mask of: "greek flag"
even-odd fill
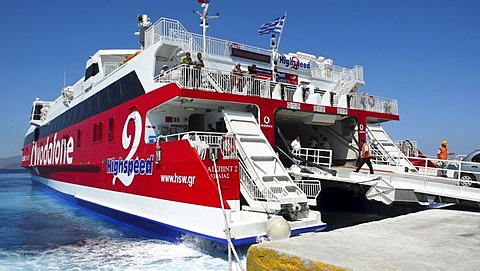
[[[285,14],[284,16],[277,18],[273,20],[262,25],[258,30],[258,31],[260,35],[267,34],[274,32],[280,33],[283,27],[285,20]]]

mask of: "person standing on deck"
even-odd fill
[[[359,172],[360,168],[366,163],[370,170],[370,174],[374,174],[373,167],[370,160],[371,156],[370,151],[370,149],[367,143],[362,139],[360,142],[362,146],[361,147],[361,153],[359,162],[357,167],[355,171],[353,172]]]
[[[317,137],[311,136],[308,145],[309,148],[316,148],[314,149],[318,148],[318,142],[316,138]]]
[[[241,65],[240,63],[236,63],[232,70],[232,91],[236,88],[238,92],[243,92],[243,80],[244,80],[243,76],[243,72],[241,69]]]
[[[249,82],[249,95],[251,95],[258,96],[260,93],[260,83],[257,79],[256,81],[257,72],[257,68],[255,64],[254,64],[248,67],[248,79],[247,79]]]
[[[439,148],[437,152],[437,159],[442,160],[444,161],[438,161],[438,167],[441,168],[447,168],[448,164],[446,160],[447,160],[449,155],[453,155],[456,154],[452,152],[448,152],[447,145],[448,147],[448,142],[444,140]],[[444,170],[439,170],[439,173],[441,177],[447,177],[446,171]]]
[[[183,65],[185,66],[180,69],[182,69],[182,73],[183,83],[185,87],[186,87],[190,80],[190,65],[193,63],[192,60],[190,52],[186,52],[184,57],[181,60],[181,65]]]
[[[295,140],[293,140],[291,144],[292,152],[295,156],[296,155],[300,154],[301,143],[300,140],[300,136],[296,136]]]
[[[327,137],[323,137],[323,148],[326,149],[331,149],[331,146],[329,142],[328,141]]]
[[[184,57],[181,60],[181,64],[191,65],[192,63],[191,53],[190,52],[186,52]]]
[[[193,63],[194,66],[193,69],[194,80],[193,78],[194,84],[194,88],[199,88],[201,85],[202,78],[201,77],[201,68],[204,67],[204,62],[202,57],[202,53],[198,52],[200,53],[197,53],[197,58]]]

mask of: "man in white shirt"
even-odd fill
[[[296,140],[293,140],[291,144],[292,152],[294,155],[298,155],[300,152],[301,145],[300,141],[300,137],[298,136],[294,139]]]

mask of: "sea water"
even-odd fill
[[[223,247],[198,238],[186,237],[178,245],[157,239],[149,234],[65,201],[52,194],[50,190],[31,183],[30,174],[23,170],[11,171],[0,171],[0,270],[160,270],[228,270],[229,266],[228,255]],[[387,206],[375,201],[368,201],[363,197],[355,196],[350,190],[332,193],[322,193],[317,202],[317,208],[322,214],[322,219],[329,226],[324,231],[329,231],[417,211],[425,208],[419,205],[405,205]],[[240,259],[240,264],[245,270],[247,247],[237,249]],[[231,270],[241,270],[234,260]]]
[[[187,238],[177,245],[153,238],[146,233],[130,227],[62,200],[41,187],[32,184],[29,174],[22,170],[0,171],[0,270],[165,270],[229,270],[228,256],[223,247],[195,238]],[[237,251],[241,259],[240,263],[245,269],[246,259],[246,248]],[[234,262],[232,270],[241,270]]]

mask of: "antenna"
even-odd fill
[[[203,46],[202,51],[204,55],[206,52],[206,30],[208,27],[207,19],[210,19],[219,18],[220,14],[221,13],[216,13],[216,15],[210,16],[208,16],[208,9],[211,1],[209,0],[198,0],[199,3],[201,3],[201,7],[203,8],[203,12],[200,12],[196,10],[193,12],[199,15],[201,20],[200,25],[201,26],[203,31],[202,35],[203,39]]]

